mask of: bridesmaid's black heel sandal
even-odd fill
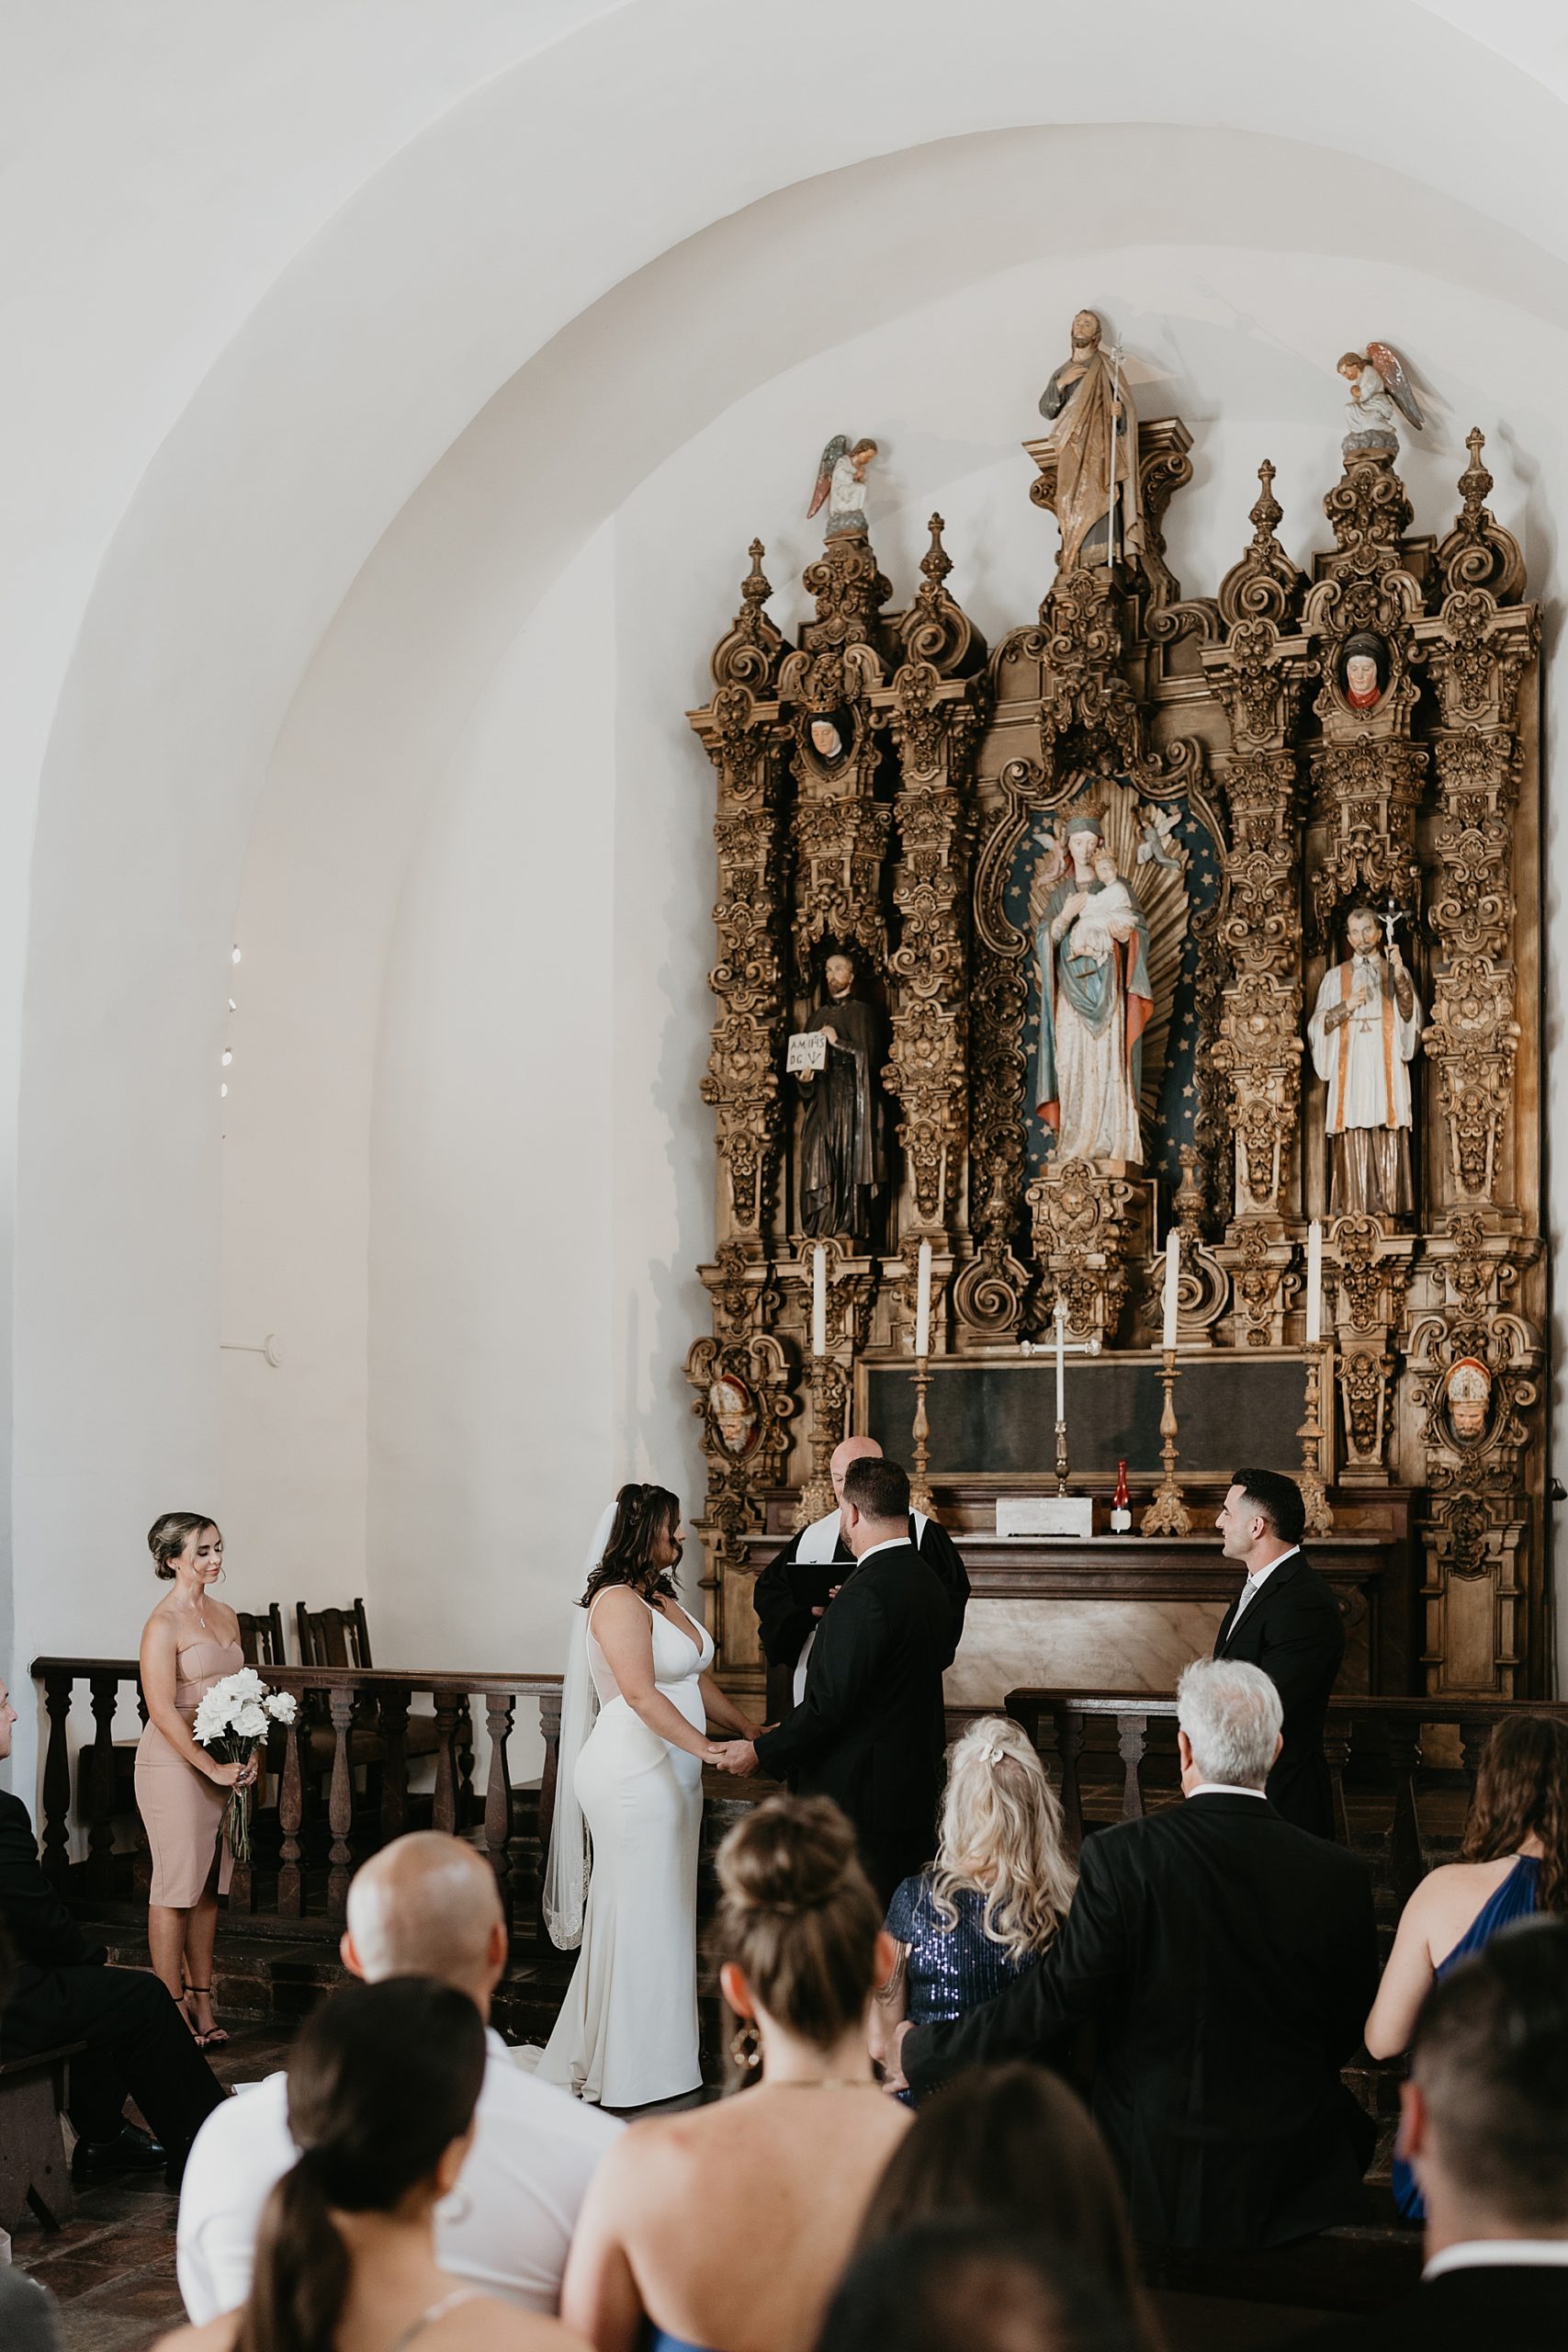
[[[193,2031],[193,2038],[197,2048],[203,2051],[228,2045],[231,2038],[226,2030],[216,2025],[204,2032]],[[210,1998],[212,1987],[193,1985],[187,1982],[185,1988],[187,1996],[196,1995]]]

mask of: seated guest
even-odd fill
[[[1338,2071],[1358,2047],[1376,1972],[1371,1887],[1365,1867],[1350,1854],[1281,1820],[1263,1792],[1280,1744],[1280,1696],[1266,1674],[1245,1663],[1203,1660],[1186,1668],[1178,1690],[1182,1805],[1103,1830],[1084,1843],[1077,1890],[1060,1935],[1042,1961],[990,2003],[949,2026],[900,2027],[902,2069],[919,2098],[968,2064],[1060,2053],[1073,2029],[1092,2018],[1098,2034],[1093,2109],[1129,2197],[1134,2237],[1152,2245],[1218,2248],[1279,2245],[1355,2217],[1373,2134]]]
[[[475,2136],[459,2198],[435,2213],[437,2256],[445,2270],[522,2308],[554,2312],[569,2244],[589,2177],[624,2127],[520,2069],[498,2033],[490,2030]],[[507,1957],[506,1932],[492,1871],[472,1849],[447,1836],[421,1831],[396,1840],[366,1863],[350,1884],[342,1956],[352,1973],[371,1983],[412,1975],[435,1979],[466,1995],[484,2019]],[[177,2272],[186,2312],[198,2324],[242,2303],[249,2289],[258,2229],[269,2194],[297,2159],[288,2122],[288,2077],[279,2072],[224,2105],[200,2134],[195,2160],[187,2169],[178,2218]]]
[[[484,2027],[471,1997],[425,1977],[405,1976],[378,1984],[350,1984],[317,2008],[301,2030],[288,2069],[288,2125],[298,2157],[268,2196],[258,2234],[253,2279],[243,2309],[164,2338],[166,2352],[365,2352],[418,2345],[419,2352],[570,2352],[574,2341],[557,2321],[512,2308],[440,2267],[434,2240],[434,2210],[457,2188],[474,2134],[475,2107],[489,2067]]]
[[[1143,2299],[1122,2195],[1103,2142],[1075,2092],[1043,2067],[1018,2063],[1003,2067],[973,2069],[929,2100],[889,2162],[866,2212],[859,2244],[863,2248],[922,2222],[968,2214],[1049,2242],[1116,2304],[1142,2341],[1157,2341]]]
[[[54,2300],[40,2285],[7,2267],[0,2267],[0,2344],[6,2352],[63,2352],[64,2341]]]
[[[1431,1871],[1408,1899],[1365,2031],[1366,2047],[1375,2059],[1389,2059],[1407,2050],[1418,2014],[1433,1983],[1506,1926],[1539,1912],[1568,1913],[1568,1727],[1545,1716],[1524,1714],[1495,1724],[1480,1765],[1461,1861]],[[1422,2219],[1420,2194],[1409,2166],[1396,2158],[1393,2188],[1404,2218]]]
[[[994,1715],[973,1723],[951,1752],[934,1867],[900,1883],[885,1922],[897,1952],[893,1975],[879,1991],[872,2022],[872,2055],[881,2063],[891,2030],[906,2017],[917,2024],[951,2021],[1000,1991],[1049,1945],[1070,1905],[1077,1871],[1066,1851],[1062,1811],[1037,1752],[1019,1724]]]
[[[1420,2287],[1366,2322],[1339,2322],[1291,2343],[1306,2352],[1471,2352],[1490,2345],[1510,2352],[1558,2352],[1568,2341],[1568,1923],[1555,1918],[1516,1927],[1454,1968],[1430,1993],[1416,2022],[1410,2079],[1403,2087],[1400,2145],[1425,2199],[1427,2263]]]
[[[866,2049],[867,2011],[891,1961],[879,1905],[859,1863],[851,1825],[829,1800],[776,1798],[761,1804],[726,1837],[716,1858],[722,1897],[714,1939],[722,1993],[739,2023],[737,2061],[761,2072],[756,2088],[716,2106],[635,2123],[610,2153],[589,2189],[562,2291],[562,2316],[602,2352],[633,2352],[650,2325],[656,2352],[699,2346],[761,2352],[809,2352],[874,2186],[910,2118],[875,2086]]]
[[[1056,2242],[997,2222],[968,2216],[926,2221],[863,2250],[832,2301],[817,2352],[1144,2352],[1145,2342],[1122,2307],[1062,2254]]]
[[[81,2041],[87,2047],[70,2062],[68,2111],[77,2136],[72,2176],[80,2182],[130,2170],[164,2169],[172,2186],[177,2185],[190,2144],[206,2117],[224,2101],[224,2093],[193,2041],[183,2014],[155,1976],[107,1967],[105,1948],[89,1945],[40,1866],[30,1818],[18,1797],[0,1791],[0,1917],[15,1950],[15,1973],[0,2016],[0,2047],[8,2060]],[[0,1681],[0,1760],[8,1758],[17,1714]],[[130,2124],[122,2111],[129,2094],[153,2131]]]

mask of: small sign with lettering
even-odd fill
[[[998,1498],[996,1506],[996,1532],[998,1537],[1012,1538],[1030,1537],[1086,1538],[1093,1532],[1093,1504],[1090,1497],[1058,1496],[1035,1498]]]
[[[788,1039],[786,1069],[790,1074],[826,1069],[828,1060],[828,1038],[823,1031],[793,1034]]]

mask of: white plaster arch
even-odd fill
[[[265,765],[302,674],[371,548],[486,402],[594,300],[673,247],[775,189],[958,135],[1050,123],[1145,122],[1245,132],[1265,94],[1277,137],[1310,141],[1332,121],[1331,149],[1368,188],[1380,162],[1433,198],[1483,182],[1502,271],[1529,268],[1513,238],[1538,245],[1539,303],[1558,305],[1560,106],[1540,85],[1404,0],[1382,11],[1382,40],[1404,55],[1401,104],[1345,64],[1365,36],[1364,10],[1332,0],[1304,27],[1229,0],[1173,12],[1131,0],[1112,44],[1096,24],[1007,0],[955,23],[937,7],[867,0],[845,57],[842,11],[811,0],[765,32],[717,0],[636,0],[508,68],[500,53],[367,171],[274,269],[250,314],[203,371],[158,440],[152,402],[119,483],[96,502],[70,577],[0,736],[23,754],[8,820],[18,851],[33,831],[30,775],[40,779],[28,905],[15,923],[6,1034],[19,1035],[13,1527],[20,1576],[15,1620],[17,1654],[67,1634],[88,1581],[122,1639],[141,1607],[113,1573],[131,1501],[215,1477],[219,1233],[216,1068],[228,944]],[[1277,183],[1247,179],[1247,205],[1267,205]],[[1294,199],[1279,190],[1281,235],[1296,233]],[[16,1017],[26,935],[26,1012]]]

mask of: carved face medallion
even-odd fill
[[[1490,1371],[1478,1358],[1465,1357],[1455,1362],[1447,1377],[1445,1390],[1449,1419],[1456,1438],[1472,1442],[1484,1435],[1490,1403],[1492,1385]]]
[[[725,1450],[739,1460],[750,1453],[756,1441],[759,1419],[756,1405],[747,1385],[732,1374],[720,1374],[709,1385],[708,1402],[714,1423]]]

